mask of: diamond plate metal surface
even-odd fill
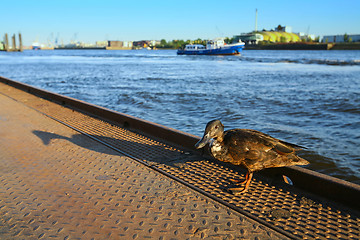
[[[210,161],[199,156],[187,153],[184,149],[174,147],[167,144],[142,135],[83,114],[73,110],[36,97],[5,85],[0,85],[0,91],[24,104],[41,112],[103,143],[107,144],[119,152],[108,149],[106,154],[113,158],[121,152],[149,166],[153,169],[162,171],[204,192],[219,202],[224,202],[229,206],[239,210],[239,212],[253,217],[292,238],[309,239],[360,239],[360,221],[358,213],[316,196],[309,196],[290,187],[285,186],[256,175],[248,192],[239,196],[235,196],[224,191],[222,189],[231,183],[231,179],[245,178],[241,169],[236,170],[216,161]],[[78,133],[68,136],[57,133],[53,133],[49,130],[38,130],[33,134],[40,138],[44,144],[62,141],[73,143],[84,135]],[[226,231],[217,236],[219,229],[225,229],[220,223],[218,227],[209,228],[214,232],[208,234],[209,230],[203,231],[203,225],[194,232],[200,237],[240,237],[233,232],[227,235]],[[96,181],[118,181],[120,171],[112,167],[112,171],[97,176],[93,175]],[[175,197],[178,191],[178,186],[167,193]],[[84,146],[77,144],[84,149],[94,150],[92,144]],[[236,223],[226,223],[226,229],[231,229]],[[86,169],[86,165],[82,165],[77,160],[72,163]],[[103,169],[96,164],[88,163],[91,167]],[[84,153],[79,153],[75,155],[81,159]],[[163,193],[159,190],[158,196],[164,197]],[[198,214],[190,213],[190,219]],[[261,225],[257,225],[254,229],[261,229]],[[239,230],[243,234],[252,232]],[[170,200],[166,199],[164,204]],[[211,226],[216,225],[211,222]],[[63,154],[62,150],[59,154]]]

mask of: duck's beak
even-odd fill
[[[198,149],[203,148],[206,144],[210,142],[211,139],[208,132],[207,134],[203,134],[205,135],[195,144],[196,149]]]

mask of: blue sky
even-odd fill
[[[280,24],[292,27],[293,32],[308,32],[320,36],[338,34],[360,34],[360,0],[326,0],[279,1],[241,0],[214,1],[192,0],[173,1],[143,0],[109,0],[105,1],[55,0],[19,0],[15,1],[0,0],[1,11],[0,18],[0,37],[5,33],[11,34],[22,32],[25,45],[29,45],[36,40],[42,43],[57,38],[67,44],[71,39],[92,43],[98,40],[155,40],[192,39],[201,38],[208,39],[219,37],[227,37],[254,30],[255,26],[255,9],[258,9],[258,29],[272,29]]]

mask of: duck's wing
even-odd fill
[[[301,146],[290,144],[258,131],[249,129],[233,129],[225,132],[224,142],[228,147],[229,154],[231,155],[234,160],[235,164],[241,164],[248,168],[251,171],[256,171],[264,168],[297,165],[303,165],[298,161],[303,160],[295,155],[295,151]]]
[[[275,138],[269,135],[256,130],[248,129],[239,129],[242,131],[249,133],[254,139],[258,138],[266,142],[266,144],[270,144],[271,145],[275,148],[279,150],[281,153],[282,151],[285,153],[292,152],[303,149],[306,149],[306,147],[305,147],[291,143]]]
[[[245,129],[234,129],[232,130],[225,131],[224,136],[223,143],[226,147],[230,156],[233,160],[232,163],[236,165],[245,165],[249,169],[245,162],[253,161],[255,162],[263,160],[264,154],[268,152],[275,147],[271,140],[271,137],[267,135],[257,131]]]

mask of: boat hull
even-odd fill
[[[244,47],[244,44],[237,44],[235,45],[226,45],[226,46],[213,49],[193,50],[183,50],[179,49],[177,52],[178,55],[237,55],[241,53]]]

